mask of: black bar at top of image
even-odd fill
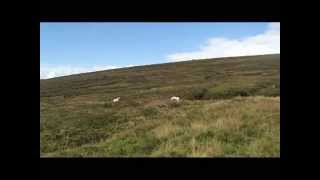
[[[270,1],[266,2],[258,1],[254,1],[250,2],[246,1],[207,1],[203,2],[187,1],[180,2],[174,1],[169,2],[161,1],[150,1],[141,3],[136,1],[116,2],[109,1],[102,4],[91,4],[88,2],[84,4],[79,2],[69,5],[65,4],[58,6],[54,4],[46,4],[41,1],[40,8],[40,21],[43,22],[280,22],[280,1]]]

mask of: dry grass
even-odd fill
[[[196,142],[196,139],[194,138],[192,138],[190,142],[192,149],[192,151],[190,157],[218,157],[223,155],[223,150],[219,142],[213,140],[211,141],[207,141],[203,143]]]
[[[195,122],[191,122],[191,127],[192,131],[199,132],[201,132],[205,131],[209,128],[209,124],[207,122],[203,121],[193,121]]]
[[[194,157],[214,157],[263,156],[268,157],[279,156],[280,140],[280,129],[279,125],[280,115],[279,97],[275,98],[271,97],[247,97],[243,98],[235,98],[230,100],[210,101],[197,102],[193,105],[183,106],[171,109],[167,108],[160,111],[155,120],[149,117],[142,116],[137,112],[137,117],[127,121],[123,125],[119,124],[115,127],[125,126],[123,130],[115,132],[110,138],[101,141],[95,145],[85,146],[71,149],[69,148],[59,152],[51,154],[53,156],[65,155],[98,156],[113,156],[118,155],[124,157],[136,156],[143,157],[147,156],[158,157],[173,157],[177,156]],[[149,143],[153,144],[152,149],[144,152],[143,147]],[[129,138],[134,140],[121,143],[116,143]],[[138,148],[140,153],[133,153]],[[126,155],[121,154],[125,152],[130,153]],[[129,109],[125,109],[122,111],[129,111]],[[109,148],[114,146],[114,150]],[[126,151],[122,148],[128,148]]]
[[[177,132],[178,134],[180,130],[181,131],[180,127],[169,122],[168,123],[164,123],[164,124],[159,126],[154,129],[153,130],[154,136],[158,138],[167,138],[171,136],[174,136]]]

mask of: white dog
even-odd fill
[[[113,99],[114,104],[115,103],[119,101],[120,99],[120,97],[116,97],[118,98]]]
[[[179,101],[181,100],[179,99],[181,98],[174,96],[169,99],[172,101],[180,102]]]

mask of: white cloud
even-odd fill
[[[236,39],[231,39],[220,37],[215,37],[208,40],[206,44],[196,51],[190,52],[184,52],[172,54],[167,56],[167,60],[172,62],[175,61],[181,61],[195,59],[215,58],[222,57],[243,56],[250,55],[271,54],[276,53],[280,53],[280,23],[269,23],[267,30],[263,33],[254,36]]]
[[[59,66],[45,65],[41,65],[40,68],[40,79],[45,79],[52,78],[56,77],[69,75],[82,73],[98,71],[112,69],[121,68],[118,66],[110,66],[112,65],[102,66],[84,67],[78,66],[80,67],[70,66]],[[123,66],[126,67],[130,67],[134,65],[130,65],[128,66]]]

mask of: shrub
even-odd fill
[[[112,103],[108,102],[106,102],[102,105],[106,108],[111,108],[113,106]]]
[[[201,88],[197,89],[193,89],[191,93],[191,98],[194,99],[199,100],[203,99],[208,91],[208,89],[206,88]]]
[[[210,97],[211,98],[221,99],[230,98],[238,96],[248,96],[252,93],[248,90],[242,89],[227,89],[223,91],[219,91],[214,93],[210,93],[208,94]]]
[[[274,88],[268,87],[266,88],[260,89],[257,93],[257,95],[270,96],[279,96],[280,94],[280,88]]]
[[[209,75],[207,75],[203,78],[206,80],[210,79],[212,77]]]
[[[148,107],[143,110],[143,115],[147,117],[152,117],[158,114],[159,113],[157,108],[153,107]]]
[[[107,152],[111,155],[116,156],[131,156],[135,155],[136,156],[141,156],[141,155],[145,156],[152,152],[153,149],[157,147],[159,140],[151,136],[143,135],[136,137],[125,137],[111,142],[108,147],[109,152]]]

